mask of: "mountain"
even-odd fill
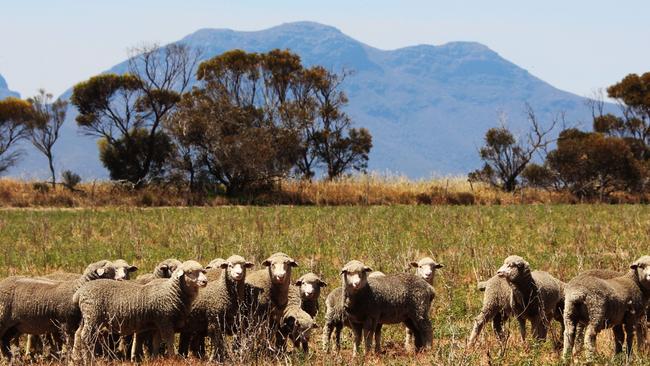
[[[354,73],[346,79],[343,87],[349,97],[348,111],[357,126],[367,127],[373,135],[374,146],[370,156],[370,170],[406,175],[412,178],[426,178],[433,175],[464,174],[481,166],[477,152],[487,129],[498,124],[500,114],[508,115],[508,126],[518,134],[527,130],[524,108],[527,102],[533,107],[541,121],[547,121],[560,110],[566,113],[566,120],[587,122],[590,117],[584,98],[558,89],[541,80],[484,45],[473,42],[453,42],[437,46],[420,45],[391,50],[382,50],[358,41],[329,26],[311,22],[298,22],[280,25],[266,30],[243,32],[226,29],[201,29],[178,41],[202,49],[203,58],[209,58],[234,48],[260,52],[277,48],[290,49],[300,55],[306,65],[319,64],[336,71],[350,70]],[[105,178],[108,173],[100,166],[95,140],[79,135],[74,119],[75,112],[71,112],[58,148],[58,165],[62,168],[71,169],[86,177]],[[45,169],[44,160],[31,154],[12,174],[25,176]],[[126,70],[126,61],[108,71],[121,73]]]
[[[0,75],[0,100],[4,99],[8,97],[20,97],[20,95],[16,92],[10,90],[6,81],[2,75]]]

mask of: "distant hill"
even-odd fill
[[[381,50],[358,41],[329,26],[311,22],[299,22],[285,24],[261,31],[243,32],[225,29],[200,29],[179,41],[202,49],[204,59],[234,48],[261,52],[276,48],[289,49],[299,54],[306,65],[320,64],[337,71],[344,69],[354,71],[343,86],[350,99],[348,110],[357,126],[368,127],[375,139],[370,158],[370,168],[375,171],[404,174],[412,178],[426,178],[432,175],[463,174],[480,166],[477,151],[486,130],[497,124],[500,112],[509,115],[509,126],[516,132],[525,132],[524,103],[530,103],[543,121],[553,114],[564,110],[568,121],[588,121],[590,114],[582,97],[557,89],[504,58],[484,45],[473,42],[453,42],[438,46],[420,45],[391,50]],[[70,113],[58,150],[58,166],[78,172],[84,177],[104,178],[108,175],[99,162],[96,144],[93,139],[79,135],[74,120],[74,113]],[[25,176],[45,170],[44,159],[31,153],[26,161],[12,171],[13,175]],[[126,61],[108,71],[120,73],[126,71]]]
[[[10,90],[6,81],[2,75],[0,75],[0,100],[4,99],[8,97],[20,97],[19,93]]]

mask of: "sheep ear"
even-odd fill
[[[136,266],[131,265],[133,266],[129,266],[127,270],[129,272],[134,272],[138,270],[138,267]]]
[[[299,266],[297,261],[296,261],[292,259],[289,263],[290,266],[293,267],[297,267]]]
[[[368,267],[369,266],[364,266],[364,271],[367,272],[371,272],[373,271],[372,268]]]
[[[414,262],[410,262],[410,266],[413,267],[417,267],[415,268],[419,267],[419,264],[418,263],[413,261]]]
[[[442,264],[437,263],[436,265],[435,263],[435,268],[437,269],[444,268],[444,265]]]
[[[165,270],[169,269],[169,266],[165,264],[164,264],[160,266],[160,269],[164,271]]]
[[[178,278],[182,277],[184,274],[184,270],[182,269],[178,269],[173,273],[175,273],[175,277]]]
[[[636,262],[630,265],[630,267],[631,269],[636,270],[638,267],[639,266],[637,262]]]
[[[262,264],[263,266],[267,267],[271,265],[271,261],[267,259],[268,260],[263,261]]]
[[[346,269],[342,269],[340,272],[340,276],[341,275],[347,274],[347,270]]]
[[[224,269],[228,268],[228,267],[230,263],[228,262],[224,262],[222,263],[221,263],[219,267],[222,269]]]
[[[293,284],[296,286],[301,286],[303,281],[302,280],[298,280]]]
[[[246,268],[250,268],[254,267],[254,263],[247,261],[246,263],[245,261],[244,267]]]
[[[325,281],[319,280],[319,283],[320,287],[327,287],[327,283]]]
[[[105,268],[99,268],[95,270],[96,274],[100,276],[104,275],[105,272]]]

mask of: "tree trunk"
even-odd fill
[[[52,188],[55,189],[56,187],[56,179],[55,170],[53,164],[53,156],[50,154],[47,155],[49,167],[51,174],[52,179],[51,182]]]

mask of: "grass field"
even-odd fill
[[[415,359],[403,350],[404,329],[400,326],[385,326],[384,355],[367,357],[367,363],[388,364],[411,364],[417,362],[428,364],[554,364],[559,362],[559,350],[554,349],[553,340],[560,342],[559,326],[555,325],[550,340],[541,344],[520,342],[514,321],[509,324],[511,336],[505,349],[500,349],[489,325],[485,329],[479,346],[471,350],[465,349],[465,342],[481,304],[482,294],[475,289],[477,280],[491,277],[507,255],[518,254],[526,258],[534,269],[546,270],[566,281],[582,270],[593,268],[624,269],[640,255],[650,253],[650,207],[639,205],[516,205],[512,206],[467,206],[275,207],[233,206],[206,208],[174,208],[140,209],[131,208],[14,210],[0,210],[0,270],[3,275],[48,273],[57,269],[80,272],[86,264],[102,258],[124,258],[140,267],[141,273],[150,271],[156,262],[167,257],[193,258],[205,263],[215,257],[238,253],[257,263],[273,252],[284,251],[300,261],[295,276],[311,270],[321,274],[333,286],[325,289],[325,294],[339,283],[338,271],[349,259],[361,259],[375,269],[387,273],[404,271],[408,262],[424,255],[431,255],[445,265],[435,282],[437,296],[432,311],[434,326],[434,347]],[[350,363],[350,331],[345,329],[344,351],[339,357],[325,356],[319,349],[320,331],[311,339],[316,352],[307,359],[295,355],[283,361],[294,363],[312,362],[322,364]],[[611,332],[607,331],[599,337],[599,362],[625,364],[623,356],[612,360]],[[637,355],[632,364],[649,364],[650,356]],[[322,326],[322,311],[318,320]]]

